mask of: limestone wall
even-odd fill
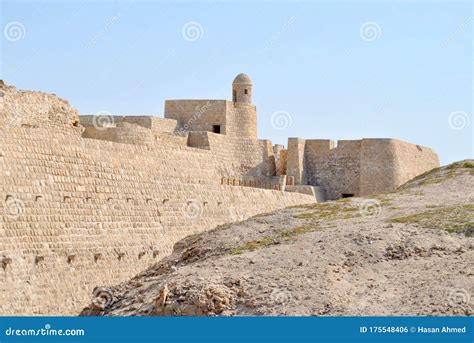
[[[243,219],[256,214],[292,205],[313,202],[313,198],[307,195],[254,188],[222,185],[219,170],[220,163],[212,151],[163,144],[152,146],[122,144],[94,139],[86,139],[63,132],[40,129],[23,129],[0,130],[0,268],[0,315],[46,314],[53,315],[74,314],[88,303],[94,286],[114,284],[127,279],[169,253],[174,243],[185,236],[205,230],[226,222]]]
[[[188,146],[210,150],[216,161],[220,161],[221,165],[218,169],[222,176],[230,178],[239,178],[243,176],[257,176],[266,177],[275,175],[275,159],[271,142],[267,140],[257,140],[240,138],[203,131],[189,132],[188,139]]]
[[[164,114],[165,118],[169,119],[173,119],[177,121],[177,132],[196,131],[208,131],[213,132],[213,125],[221,125],[221,134],[226,134],[226,117],[227,101],[223,100],[166,100]]]
[[[361,144],[360,177],[360,194],[364,195],[392,190],[414,177],[422,173],[439,166],[439,159],[436,153],[432,150],[426,147],[412,144],[393,139],[363,139]]]
[[[48,128],[66,131],[76,135],[80,135],[78,112],[70,106],[69,102],[54,95],[41,92],[25,91],[17,90],[15,87],[6,85],[0,79],[0,96],[2,100],[2,107],[0,113],[0,128],[20,127],[41,128]]]
[[[6,125],[6,116],[4,108],[4,101],[5,93],[2,89],[6,88],[5,87],[3,80],[0,80],[0,125]]]
[[[337,199],[343,196],[362,196],[375,193],[391,191],[412,178],[426,171],[439,166],[439,160],[437,154],[431,149],[393,139],[377,139],[343,140],[336,142],[329,140],[306,140],[299,138],[290,138],[288,142],[287,171],[287,176],[294,176],[296,185],[302,185],[307,184],[324,188],[327,199]]]
[[[281,175],[286,175],[287,165],[286,163],[287,159],[287,151],[284,147],[284,146],[279,144],[275,144],[273,147],[273,153],[275,157],[275,159],[276,175],[280,176]]]
[[[337,141],[337,148],[334,141],[326,140],[306,140],[305,145],[306,167],[305,166],[307,180],[310,185],[321,186],[326,190],[326,196],[330,199],[338,199],[342,194],[351,195],[359,195],[360,155],[360,151],[361,141]]]
[[[431,149],[393,140],[340,141],[336,147],[333,141],[290,138],[287,152],[277,147],[276,152],[281,152],[279,163],[281,177],[276,177],[275,152],[269,140],[257,140],[255,106],[220,100],[167,101],[165,107],[166,119],[142,116],[122,116],[95,123],[92,116],[81,116],[65,101],[49,94],[20,91],[0,83],[0,189],[0,315],[48,314],[53,315],[74,314],[89,302],[93,286],[115,284],[129,278],[169,253],[174,243],[183,237],[229,222],[292,205],[315,202],[314,194],[325,190],[331,200],[345,193],[360,195],[390,190],[409,179],[440,164],[436,155]],[[312,195],[256,188],[257,184],[270,188],[283,188],[286,182],[296,192],[303,191]],[[221,125],[221,134],[212,134],[212,125]],[[202,131],[180,132],[182,128]],[[308,183],[321,187],[300,187]]]
[[[114,116],[110,115],[79,116],[80,124],[83,129],[82,136],[85,138],[90,138],[111,141],[120,143],[148,145],[153,144],[159,141],[162,142],[164,138],[169,141],[173,141],[178,145],[186,145],[186,140],[174,134],[177,124],[176,120],[162,118],[151,116]]]
[[[134,124],[149,129],[154,133],[160,133],[164,132],[169,133],[174,133],[177,126],[177,120],[162,118],[155,116],[125,116],[106,114],[100,114],[96,115],[79,115],[80,125],[85,127],[86,129],[90,128],[101,129],[111,128],[123,123]]]
[[[257,140],[257,120],[256,107],[251,104],[241,103],[227,102],[226,119],[226,134],[237,138]]]
[[[112,127],[106,128],[86,127],[82,135],[85,138],[89,138],[129,144],[142,145],[152,145],[155,141],[155,136],[151,130],[136,124],[130,124],[126,122],[121,122]]]
[[[305,165],[304,166],[305,158],[305,140],[300,138],[288,138],[287,168],[287,175],[293,177],[294,177],[294,182],[296,185],[301,184],[306,184]]]
[[[193,131],[205,131],[214,132],[214,126],[220,126],[220,133],[229,136],[237,138],[257,140],[257,119],[256,108],[254,105],[242,103],[236,103],[224,100],[167,100],[165,103],[165,118],[177,120],[177,132]]]

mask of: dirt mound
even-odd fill
[[[173,254],[132,279],[115,287],[95,289],[92,304],[82,311],[81,315],[324,315],[473,315],[474,273],[471,266],[474,256],[474,240],[471,236],[474,229],[474,160],[460,162],[434,170],[407,183],[395,192],[363,198],[353,198],[307,206],[289,208],[230,225],[225,225],[201,234],[188,237],[176,244]]]
[[[439,167],[426,172],[418,176],[404,184],[399,187],[399,190],[423,185],[440,183],[445,180],[466,172],[468,172],[472,175],[474,175],[474,160],[462,160],[464,161],[459,161],[446,166]]]

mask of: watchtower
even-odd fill
[[[243,73],[237,75],[234,80],[232,84],[232,102],[236,102],[252,104],[252,82],[249,76]]]

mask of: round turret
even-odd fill
[[[252,104],[252,82],[249,76],[243,73],[237,75],[234,80],[232,84],[232,101],[234,102],[247,103]]]

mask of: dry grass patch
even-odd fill
[[[257,240],[251,241],[245,243],[241,246],[234,248],[231,249],[230,252],[231,255],[237,255],[241,254],[246,251],[252,251],[272,245],[280,243],[275,237],[264,237],[262,238]]]
[[[316,223],[311,225],[306,225],[293,228],[278,233],[274,236],[267,236],[260,239],[247,242],[240,246],[230,250],[230,255],[239,255],[247,251],[252,251],[263,248],[273,245],[280,244],[282,241],[287,242],[290,240],[293,240],[299,235],[320,230],[320,228]]]
[[[295,218],[302,219],[319,221],[320,220],[346,219],[360,216],[359,208],[348,205],[346,200],[343,201],[329,202],[311,205],[306,207],[309,211],[300,214],[294,215]]]
[[[469,160],[467,161],[462,161],[456,162],[444,167],[439,167],[435,168],[417,176],[411,180],[404,184],[399,187],[398,190],[402,190],[408,187],[412,187],[414,186],[421,185],[438,184],[455,176],[463,173],[467,172],[471,175],[474,175],[474,161]]]
[[[389,220],[390,222],[397,223],[414,223],[426,228],[441,229],[451,232],[463,233],[467,236],[474,236],[474,204],[468,204],[466,205],[462,205],[450,207],[442,207],[419,213],[411,215],[396,217]]]

